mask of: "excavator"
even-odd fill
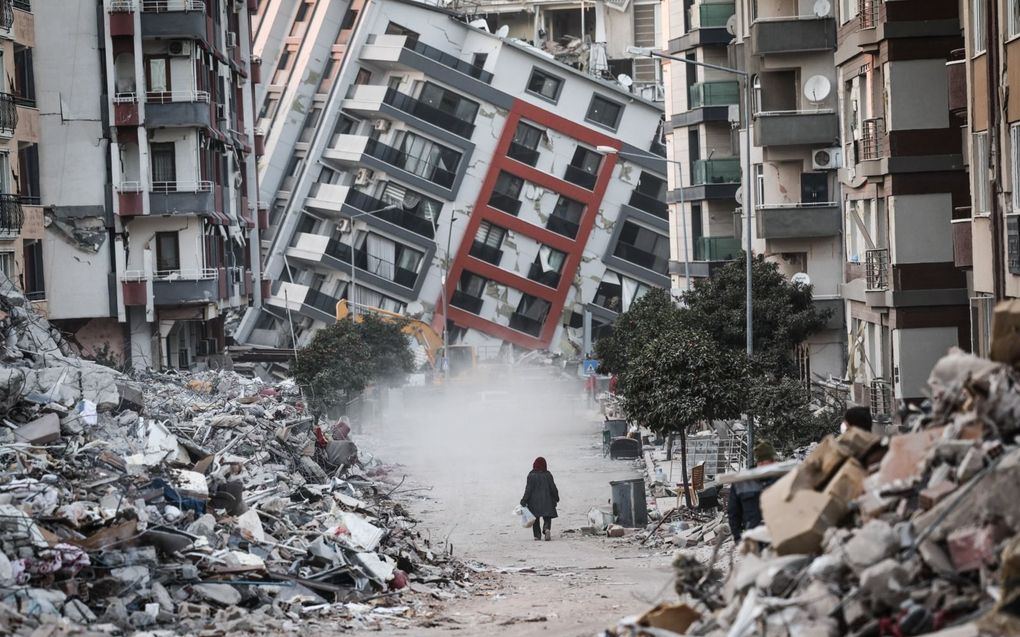
[[[336,316],[338,322],[349,318],[359,322],[367,315],[375,316],[387,322],[404,322],[402,332],[409,337],[414,344],[414,348],[425,357],[431,369],[438,372],[443,350],[443,341],[440,335],[426,322],[383,309],[359,304],[357,315],[352,312],[349,303],[345,298],[337,303]],[[450,345],[449,362],[451,376],[476,367],[477,359],[475,348],[469,345]]]

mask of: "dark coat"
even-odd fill
[[[526,507],[537,517],[544,517],[553,518],[557,517],[556,506],[559,501],[559,494],[552,475],[549,471],[532,470],[528,475],[525,491],[520,503],[522,507]]]
[[[742,482],[737,482],[732,485],[728,502],[728,518],[731,530],[735,539],[739,539],[744,531],[754,528],[762,524],[763,520],[760,504],[760,500],[763,490],[772,484],[773,480],[750,480]]]

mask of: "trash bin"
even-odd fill
[[[610,432],[610,438],[625,437],[627,434],[628,425],[626,420],[605,420],[604,429]]]
[[[639,478],[630,480],[611,481],[613,511],[617,518],[617,523],[627,528],[644,528],[648,522],[644,480]]]

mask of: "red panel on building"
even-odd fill
[[[260,157],[265,154],[265,134],[261,132],[256,132],[254,136],[254,148],[256,156]]]
[[[118,192],[119,208],[118,214],[122,217],[130,217],[143,214],[144,211],[143,206],[143,192]]]
[[[122,292],[125,306],[145,306],[147,301],[147,287],[145,281],[122,281]]]
[[[218,270],[219,299],[228,299],[227,273],[226,268],[220,267]]]
[[[450,306],[450,319],[460,326],[476,330],[527,348],[548,348],[561,318],[565,300],[580,264],[585,245],[591,232],[616,161],[616,155],[606,155],[599,168],[594,189],[589,191],[563,179],[509,158],[507,152],[520,119],[525,119],[591,147],[605,145],[620,149],[621,143],[616,139],[524,101],[516,99],[507,119],[464,235],[448,277],[448,293],[451,297],[461,274],[465,269],[496,282],[549,302],[550,309],[538,338],[496,323],[466,311]],[[488,221],[566,253],[558,287],[553,289],[469,256],[472,241],[482,221]],[[574,239],[557,234],[487,205],[498,177],[503,170],[548,190],[585,204],[577,235]],[[436,324],[443,324],[440,317]]]
[[[114,106],[114,126],[126,126],[131,127],[138,126],[139,122],[138,103],[130,102],[128,103],[116,103]]]
[[[134,26],[133,13],[129,12],[110,12],[109,23],[110,34],[112,37],[123,36],[133,36],[134,32]]]

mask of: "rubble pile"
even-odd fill
[[[391,467],[360,457],[346,422],[318,428],[303,408],[298,390],[286,383],[271,387],[229,372],[152,375],[137,383],[113,370],[76,358],[46,321],[32,313],[26,300],[8,282],[0,287],[0,333],[3,342],[0,393],[4,418],[0,427],[0,635],[111,634],[161,630],[206,635],[303,627],[319,619],[335,629],[426,620],[434,614],[433,605],[464,592],[472,569],[438,549],[434,552],[400,504],[391,498],[400,485]]]
[[[930,377],[931,404],[905,424],[904,433],[882,437],[853,427],[840,437],[829,436],[812,449],[802,461],[748,471],[756,480],[768,473],[776,481],[763,492],[761,503],[765,525],[745,532],[733,555],[713,554],[711,563],[693,561],[682,552],[676,557],[678,603],[663,604],[638,617],[628,618],[606,635],[677,635],[727,637],[815,635],[976,637],[1020,634],[1020,451],[1020,375],[1010,367],[954,350],[937,364]],[[711,573],[727,561],[733,565],[725,580]]]

